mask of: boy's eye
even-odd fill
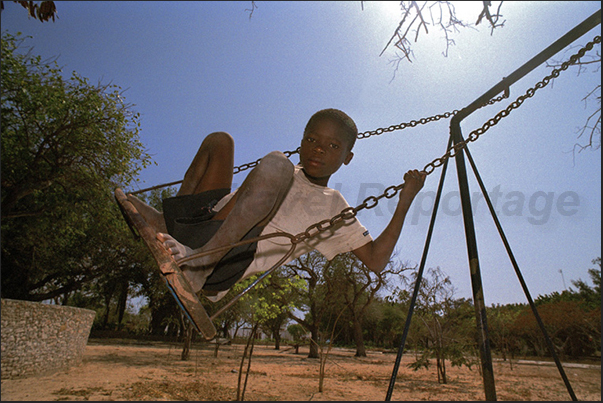
[[[334,149],[338,149],[339,147],[339,145],[332,143],[331,142],[330,147]]]

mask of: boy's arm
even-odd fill
[[[353,251],[356,256],[371,270],[378,273],[382,271],[389,261],[401,232],[406,215],[414,198],[423,186],[427,173],[416,170],[410,170],[404,176],[404,186],[400,194],[397,206],[392,218],[387,226],[383,231],[376,239]]]

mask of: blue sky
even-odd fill
[[[1,16],[2,30],[33,36],[27,43],[42,57],[56,56],[67,77],[73,70],[93,82],[112,83],[125,89],[125,98],[141,116],[141,139],[157,163],[141,172],[141,188],[181,179],[205,134],[219,130],[230,132],[236,142],[235,165],[253,161],[273,150],[295,150],[306,122],[315,111],[329,107],[342,109],[353,117],[362,132],[465,107],[520,66],[600,8],[600,2],[504,2],[502,11],[506,24],[492,34],[484,24],[452,34],[456,43],[444,58],[445,43],[441,31],[433,26],[414,43],[414,63],[403,62],[395,72],[393,49],[379,56],[402,17],[397,2],[288,2],[256,2],[257,8],[249,19],[250,2],[57,2],[58,20],[44,23],[29,18],[22,7],[7,1]],[[496,210],[533,298],[572,286],[570,280],[587,279],[593,258],[601,256],[601,150],[572,153],[577,131],[596,106],[581,99],[600,82],[600,72],[568,70],[471,145],[470,150],[490,194],[497,194]],[[420,169],[446,151],[449,120],[357,141],[353,162],[334,175],[329,185],[340,190],[352,206],[400,182],[407,169]],[[462,218],[458,211],[456,167],[450,164],[444,189],[445,203],[439,213],[426,266],[439,267],[449,275],[457,289],[456,297],[472,296]],[[527,302],[483,200],[475,201],[474,214],[486,304]],[[430,205],[441,171],[432,173],[412,206],[397,248],[397,260],[413,265],[419,264],[429,223]],[[393,207],[387,200],[377,208],[360,212],[359,219],[376,237],[387,224]],[[465,136],[505,107],[510,100],[475,112],[461,124]],[[551,72],[543,64],[511,87],[511,100]],[[474,23],[482,2],[455,2],[461,16]],[[574,43],[582,46],[600,33],[600,25]],[[471,192],[479,192],[473,174],[469,173]],[[566,60],[572,52],[563,50],[555,59]],[[234,179],[239,185],[245,176],[239,173]]]

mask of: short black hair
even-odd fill
[[[310,128],[316,123],[324,119],[329,119],[339,125],[343,131],[349,144],[349,150],[351,151],[355,143],[358,133],[357,127],[352,118],[342,111],[337,109],[330,108],[324,109],[317,112],[310,118],[304,130],[304,135],[306,135]]]

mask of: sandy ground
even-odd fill
[[[55,374],[1,381],[1,399],[25,401],[79,400],[236,400],[239,367],[244,348],[242,345],[222,346],[216,359],[212,345],[195,343],[189,361],[180,361],[181,346],[164,343],[128,343],[93,339],[89,341],[82,364]],[[301,348],[299,355],[287,347],[277,350],[270,346],[256,346],[252,358],[251,368],[244,400],[385,400],[396,354],[371,351],[366,358],[354,358],[354,350],[334,349],[329,354],[323,393],[318,392],[319,359],[307,359],[307,348]],[[447,367],[448,384],[439,384],[433,364],[428,370],[413,371],[405,366],[413,360],[413,356],[404,356],[398,374],[392,400],[485,400],[483,383],[478,367],[472,369]],[[523,363],[494,361],[497,400],[572,400],[555,365],[538,365]],[[566,373],[578,400],[601,401],[601,372],[600,365],[565,366]]]

